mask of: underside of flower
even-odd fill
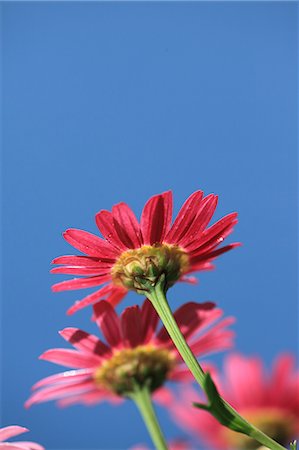
[[[284,414],[283,410],[267,409],[259,410],[255,412],[243,413],[247,420],[273,439],[281,444],[287,444],[293,437],[296,425],[296,418],[288,412]],[[225,428],[226,440],[231,444],[233,448],[237,448],[241,450],[251,450],[257,449],[260,445],[253,439],[245,435],[233,432]]]
[[[189,258],[187,254],[181,247],[168,244],[158,244],[154,245],[145,245],[137,249],[134,249],[123,252],[114,265],[112,269],[112,277],[114,284],[126,287],[128,289],[140,291],[145,291],[144,282],[149,283],[154,287],[161,274],[165,274],[166,284],[167,288],[172,286],[189,268]]]
[[[168,350],[147,345],[148,346],[139,346],[135,348],[118,350],[110,359],[105,361],[96,371],[94,375],[94,379],[97,384],[121,396],[128,396],[133,393],[137,389],[146,386],[152,392],[161,386],[166,379],[168,373],[175,366],[175,356]]]

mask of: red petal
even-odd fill
[[[101,267],[89,267],[67,266],[61,266],[63,267],[57,267],[53,268],[50,272],[56,274],[78,275],[106,275],[110,273],[111,271],[111,266]]]
[[[97,356],[102,357],[110,353],[109,347],[97,338],[97,337],[77,328],[66,328],[58,333],[64,338],[64,339],[70,343],[79,350],[83,352],[94,354]]]
[[[52,375],[42,379],[33,385],[31,389],[34,390],[38,389],[44,386],[50,385],[55,383],[77,383],[86,379],[90,377],[94,370],[95,369],[81,369],[77,370],[71,370]]]
[[[206,326],[208,321],[214,320],[222,314],[221,310],[215,309],[215,304],[211,302],[199,303],[192,302],[188,302],[176,310],[174,314],[175,319],[181,331],[187,340],[191,335],[201,327]],[[164,326],[160,331],[157,337],[158,341],[162,342],[166,342],[170,341],[169,335]]]
[[[109,272],[109,274],[90,277],[78,278],[76,278],[69,280],[64,281],[53,285],[52,288],[53,292],[58,292],[66,290],[71,290],[82,289],[97,286],[99,286],[104,283],[111,280],[111,275]]]
[[[111,293],[108,297],[107,295],[106,301],[114,307],[119,304],[119,303],[127,294],[128,290],[124,288],[120,288],[114,287],[112,291],[111,289]]]
[[[203,195],[203,191],[197,191],[190,195],[183,205],[178,214],[170,230],[165,239],[166,242],[173,243],[177,243],[179,240],[186,232],[195,218],[198,212]]]
[[[113,263],[108,260],[85,256],[65,255],[66,256],[62,256],[55,258],[52,262],[52,264],[70,265],[73,266],[90,268],[97,267],[99,268],[104,267],[110,266],[111,267]]]
[[[115,226],[112,213],[105,210],[103,210],[96,214],[96,223],[100,231],[107,241],[118,250],[124,250],[128,247],[121,241],[115,228]]]
[[[204,198],[201,203],[196,217],[185,234],[179,241],[182,246],[186,246],[196,238],[200,236],[202,231],[204,230],[210,221],[213,215],[217,205],[218,198],[215,194],[210,194]]]
[[[40,359],[45,360],[68,367],[75,368],[88,368],[99,365],[100,359],[94,355],[81,353],[75,350],[66,349],[62,349],[52,349],[47,351],[40,356]]]
[[[8,426],[0,429],[0,441],[2,441],[6,440],[10,438],[29,431],[28,429],[20,426],[14,425],[10,426]]]
[[[112,284],[108,284],[97,291],[85,297],[81,300],[76,301],[74,304],[67,312],[68,315],[71,315],[87,306],[94,304],[114,289]]]
[[[114,225],[119,237],[125,246],[132,249],[135,248],[139,248],[142,244],[142,240],[140,227],[135,215],[126,203],[120,203],[112,207],[112,213],[114,220]]]
[[[233,213],[221,219],[213,225],[204,231],[199,238],[190,243],[191,244],[186,245],[186,249],[190,252],[195,251],[200,248],[203,250],[209,249],[220,244],[233,230],[234,225],[238,222],[236,218],[237,213]]]
[[[116,313],[114,309],[107,301],[104,300],[99,302],[93,307],[95,319],[97,324],[105,337],[107,341],[112,347],[116,347],[122,342],[121,333],[121,327],[120,320]]]
[[[142,305],[141,314],[141,319],[143,334],[143,342],[146,343],[151,339],[155,332],[159,319],[159,317],[156,311],[149,300],[147,298]]]
[[[29,398],[25,404],[25,407],[28,408],[35,403],[39,403],[60,398],[71,395],[76,394],[80,392],[86,392],[93,389],[93,384],[92,380],[88,380],[80,383],[68,385],[56,385],[45,388],[35,393]]]
[[[172,191],[167,192],[154,196],[148,200],[143,210],[141,218],[141,227],[143,238],[144,244],[148,244],[152,245],[154,244],[163,242],[164,238],[168,232],[171,223],[172,213]]]
[[[234,243],[220,248],[214,251],[208,251],[207,253],[196,255],[192,256],[191,261],[191,265],[196,264],[202,261],[209,260],[211,260],[232,249],[241,245],[240,243]]]
[[[106,258],[111,259],[111,262],[115,260],[119,254],[110,244],[106,242],[102,239],[97,236],[85,231],[77,229],[67,229],[63,235],[66,241],[80,251],[87,254],[87,255],[102,258]]]
[[[121,322],[122,334],[125,341],[133,348],[137,346],[142,343],[141,315],[139,307],[137,305],[130,307],[126,308],[122,314],[121,318]]]

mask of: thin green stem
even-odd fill
[[[137,388],[135,392],[130,396],[137,406],[140,412],[145,423],[152,440],[157,450],[167,450],[167,445],[159,424],[157,417],[154,410],[151,398],[151,395],[147,386],[142,388]]]
[[[204,382],[205,378],[205,374],[199,363],[189,347],[174,318],[166,297],[164,289],[164,283],[157,283],[154,289],[151,289],[147,294],[147,296],[152,303],[164,325],[172,340],[195,379],[205,392],[205,387]],[[250,424],[225,401],[223,402],[233,415],[238,417],[243,423],[247,425],[250,430],[248,433],[251,437],[272,450],[285,450],[285,448],[251,424]]]

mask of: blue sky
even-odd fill
[[[246,354],[260,354],[267,364],[281,351],[296,351],[297,334],[296,281],[296,197],[297,185],[296,162],[296,124],[297,5],[291,2],[213,3],[204,2],[140,3],[2,2],[3,37],[4,135],[3,169],[4,189],[3,213],[2,392],[2,424],[20,423],[32,429],[31,436],[49,449],[124,449],[141,442],[149,444],[149,438],[133,405],[128,402],[119,408],[105,404],[92,408],[76,407],[60,410],[52,403],[39,405],[26,412],[23,405],[32,383],[60,369],[36,358],[47,348],[64,345],[56,332],[66,326],[77,326],[95,333],[94,325],[89,322],[90,311],[83,311],[72,317],[66,317],[65,311],[78,296],[75,292],[52,294],[49,286],[59,278],[49,274],[50,261],[56,256],[73,252],[60,235],[67,227],[76,227],[95,232],[94,214],[101,209],[110,209],[115,202],[127,201],[138,214],[149,196],[167,189],[173,189],[176,213],[188,194],[198,189],[219,194],[220,199],[215,219],[236,209],[240,220],[233,237],[244,245],[219,259],[215,272],[200,274],[200,285],[194,286],[177,285],[169,295],[174,308],[188,300],[214,300],[229,315],[236,315],[236,348]],[[167,437],[185,436],[172,423],[164,410],[158,408]],[[118,310],[141,299],[132,294]],[[221,365],[222,355],[211,358]]]

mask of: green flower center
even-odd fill
[[[139,248],[123,252],[114,265],[112,269],[112,277],[114,284],[124,286],[128,289],[137,291],[145,291],[143,282],[148,282],[154,287],[162,272],[165,274],[166,288],[170,287],[189,269],[189,258],[187,254],[182,248],[168,244],[157,244],[153,246],[146,245]]]
[[[283,445],[287,445],[294,436],[296,422],[296,418],[290,413],[270,408],[257,411],[244,412],[244,417],[251,423],[273,439]],[[226,439],[232,447],[241,450],[254,450],[260,447],[259,443],[253,439],[245,435],[233,432],[231,430],[225,429],[224,431]]]
[[[119,395],[124,396],[130,395],[138,388],[145,386],[152,392],[163,384],[166,379],[169,372],[175,365],[175,357],[171,352],[166,349],[146,345],[137,347],[132,349],[123,349],[116,351],[110,359],[105,361],[94,373],[94,378],[95,382],[99,387],[103,387]]]

